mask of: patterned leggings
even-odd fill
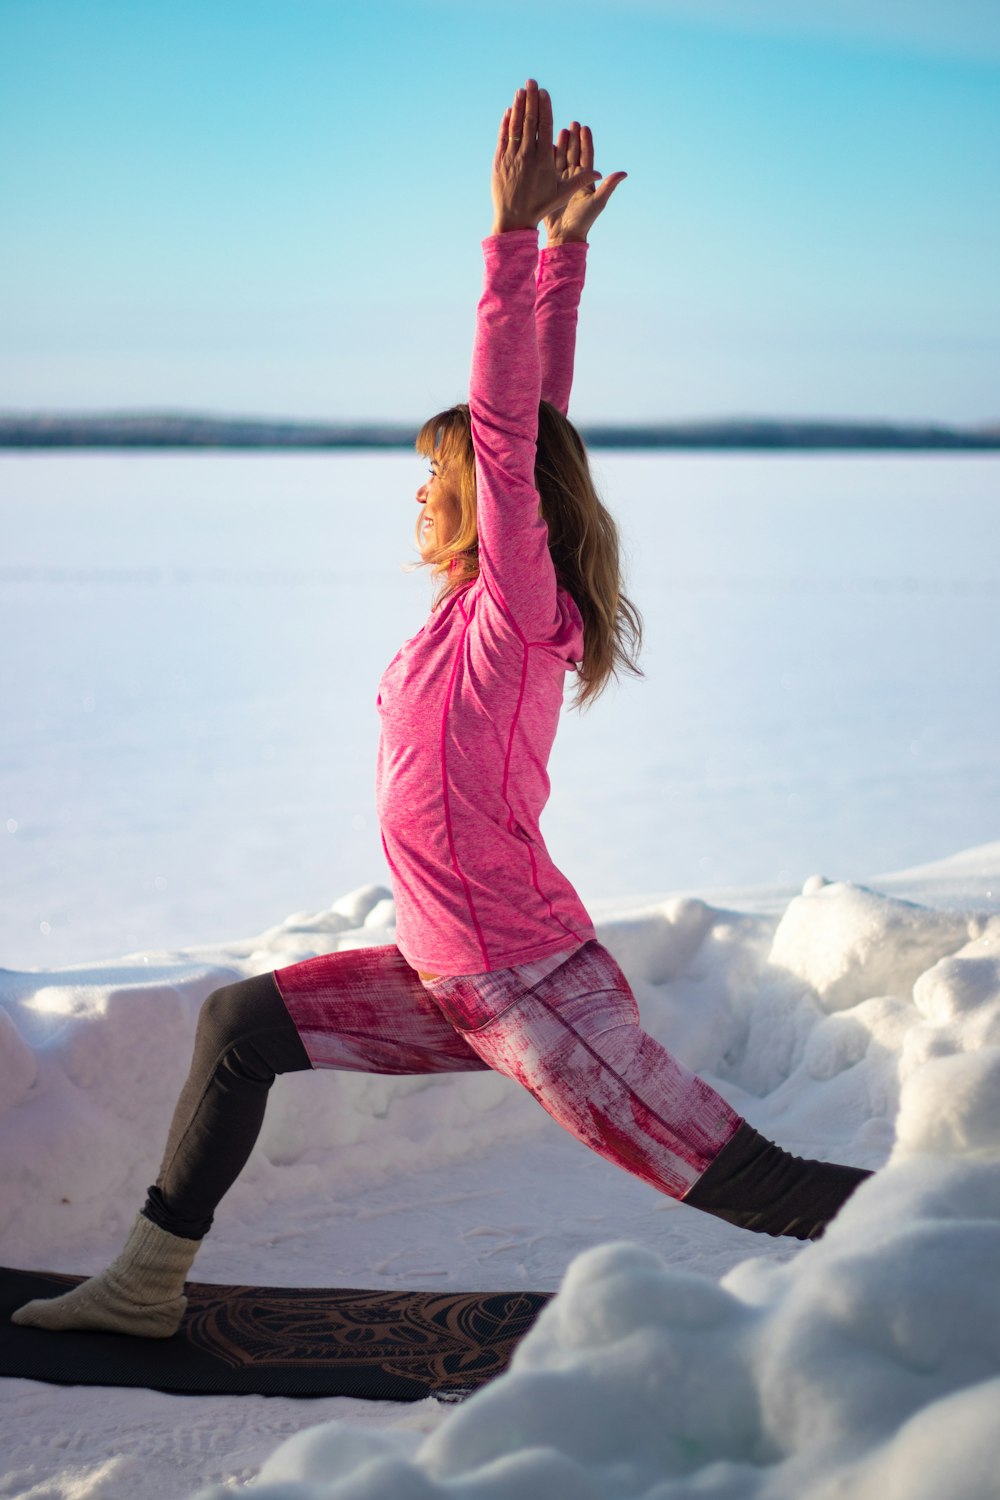
[[[674,1198],[683,1198],[745,1123],[720,1095],[641,1029],[636,1001],[617,962],[601,944],[591,939],[536,983],[514,969],[437,980],[425,985],[393,945],[326,954],[217,991],[205,1004],[189,1080],[177,1106],[161,1171],[143,1211],[164,1229],[196,1239],[208,1230],[215,1206],[244,1164],[259,1131],[267,1091],[275,1073],[311,1067],[393,1074],[495,1070],[524,1085],[555,1120],[596,1152]]]

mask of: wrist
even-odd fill
[[[538,226],[538,221],[532,222],[523,218],[519,219],[501,215],[494,218],[491,234],[494,236],[508,232],[529,231],[537,232]]]
[[[585,233],[573,234],[575,233],[565,233],[567,234],[548,235],[546,243],[546,248],[554,248],[570,244],[580,244],[587,245],[588,241]]]

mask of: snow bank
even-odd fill
[[[323,952],[390,941],[394,922],[394,906],[386,889],[367,885],[319,914],[297,914],[252,942],[174,954],[138,954],[73,970],[0,972],[0,1236],[7,1263],[53,1262],[53,1251],[106,1238],[109,1223],[127,1230],[155,1175],[171,1115],[189,1066],[198,1013],[205,996],[221,985]],[[341,1186],[360,1177],[410,1170],[432,1160],[445,1163],[497,1139],[514,1139],[537,1128],[537,1106],[506,1080],[494,1074],[393,1078],[341,1073],[334,1089],[320,1073],[277,1079],[257,1148],[226,1203],[237,1207],[308,1193],[331,1200]]]
[[[804,1500],[995,1496],[1000,1433],[1000,916],[929,908],[859,886],[813,878],[779,916],[729,911],[692,899],[671,900],[604,924],[600,933],[633,981],[648,1028],[715,1083],[753,1123],[786,1146],[883,1169],[856,1194],[823,1240],[783,1262],[750,1258],[716,1281],[672,1268],[651,1249],[607,1244],[577,1257],[507,1375],[450,1413],[430,1435],[328,1424],[301,1433],[274,1451],[250,1491],[273,1500],[607,1500],[712,1497]],[[112,1213],[128,1224],[151,1174],[188,1056],[198,1004],[215,985],[328,949],[389,940],[393,913],[385,892],[369,886],[318,915],[292,918],[254,941],[209,954],[139,955],[71,972],[0,974],[0,1082],[5,1258],[27,1263],[93,1233]],[[405,1170],[408,1162],[476,1151],[481,1143],[555,1128],[528,1097],[499,1078],[382,1079],[343,1074],[336,1089],[312,1075],[278,1081],[261,1141],[235,1193],[333,1192],[350,1173]],[[222,1500],[228,1488],[201,1490],[199,1500]]]
[[[511,1372],[458,1409],[431,1436],[356,1434],[339,1422],[317,1427],[288,1441],[271,1456],[251,1491],[266,1500],[609,1500],[613,1497],[821,1500],[825,1497],[993,1500],[1000,1449],[997,1416],[1000,1405],[1000,1103],[993,1087],[992,1135],[975,1156],[957,1148],[898,1150],[890,1167],[858,1192],[823,1239],[785,1265],[750,1259],[716,1283],[672,1270],[653,1251],[623,1244],[606,1245],[576,1258],[555,1300],[517,1351]],[[935,1136],[933,1100],[922,1100],[919,1073],[903,1087],[904,1107]],[[978,1096],[979,1058],[949,1057],[952,1078]],[[197,1500],[221,1500],[228,1490],[203,1490]]]

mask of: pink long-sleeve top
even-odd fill
[[[584,279],[586,246],[573,244],[538,252],[536,231],[513,231],[484,240],[484,287],[478,307],[469,400],[476,467],[480,575],[432,610],[422,629],[401,648],[379,681],[381,728],[376,780],[376,805],[396,903],[398,948],[414,969],[441,974],[474,974],[517,965],[565,950],[594,936],[594,928],[576,891],[550,859],[538,823],[551,788],[546,768],[561,709],[566,676],[583,657],[583,625],[577,605],[556,579],[534,479],[539,396],[566,412],[572,380],[577,310]]]

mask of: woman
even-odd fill
[[[438,414],[423,427],[417,447],[430,457],[430,477],[418,492],[420,553],[442,582],[442,590],[421,632],[405,643],[381,679],[377,804],[397,908],[397,944],[325,955],[218,989],[201,1008],[191,1073],[178,1102],[159,1175],[120,1255],[109,1269],[63,1296],[31,1302],[14,1314],[14,1321],[49,1328],[99,1328],[165,1338],[176,1330],[186,1305],[183,1283],[218,1203],[250,1156],[275,1074],[317,1067],[393,1073],[495,1069],[525,1085],[552,1116],[593,1149],[674,1198],[754,1230],[814,1239],[867,1172],[792,1157],[758,1135],[713,1089],[640,1029],[635,1001],[622,971],[599,942],[580,898],[547,854],[537,823],[548,794],[547,764],[568,671],[577,672],[579,703],[591,701],[618,668],[634,671],[641,623],[620,589],[617,531],[593,490],[583,446],[566,417],[588,232],[626,174],[599,179],[589,132],[575,124],[553,144],[549,96],[530,79],[503,116],[493,168],[494,231],[484,243],[485,276],[477,323],[469,403]],[[549,243],[538,261],[536,228],[544,219]]]

